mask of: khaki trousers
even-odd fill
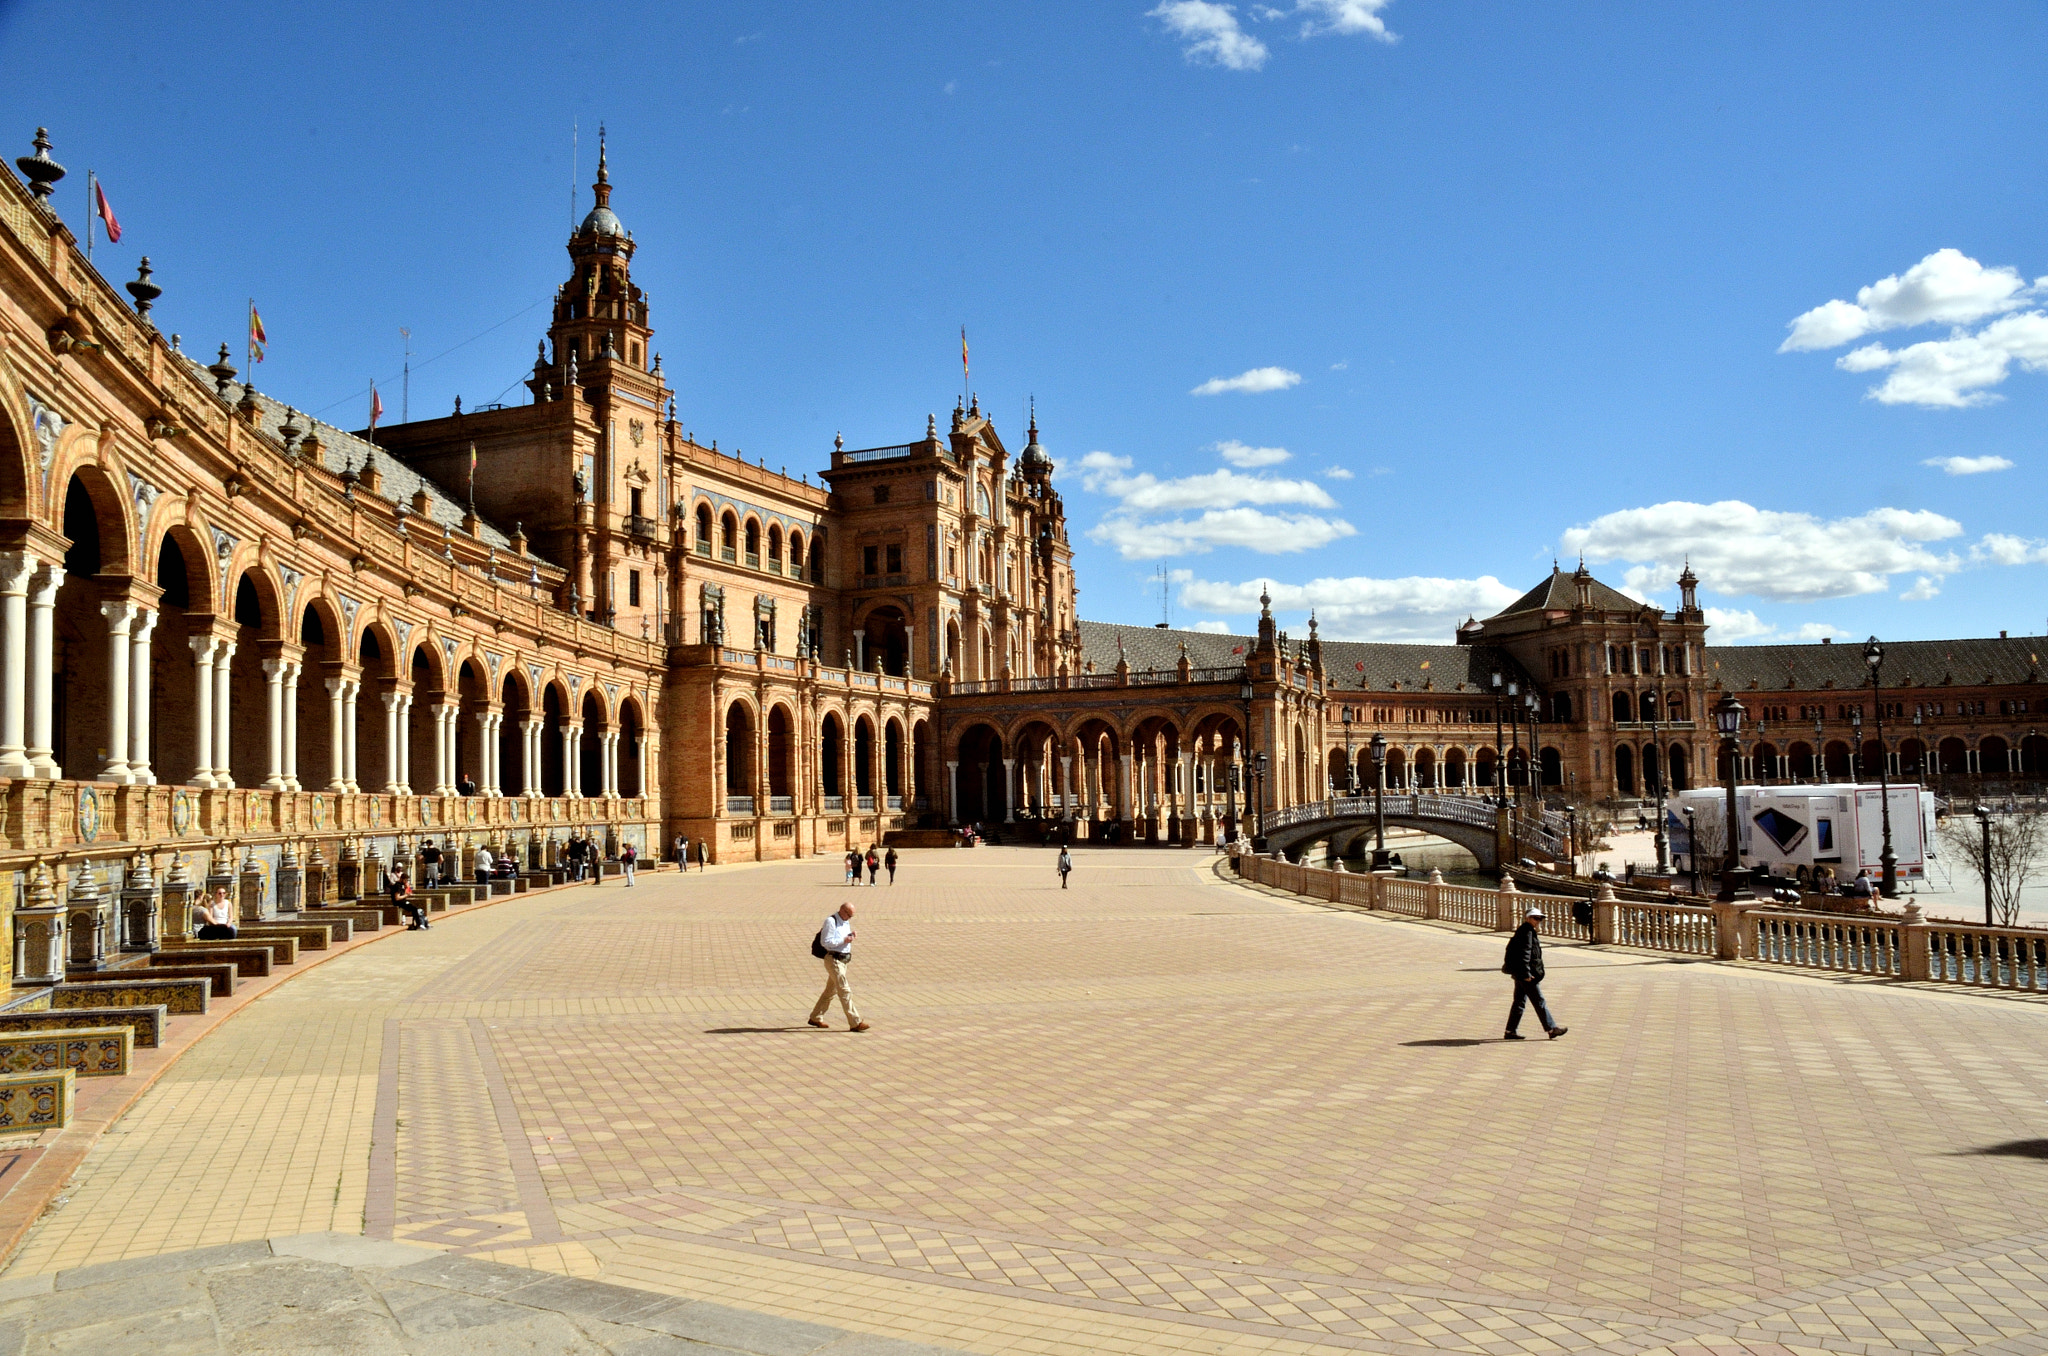
[[[826,973],[825,985],[810,1015],[812,1020],[823,1019],[836,995],[850,1025],[858,1025],[861,1019],[850,993],[846,976],[847,969],[846,962],[828,956],[824,962]]]

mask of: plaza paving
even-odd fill
[[[1548,990],[1570,1036],[1504,1044],[1500,937],[1325,908],[1218,879],[1204,853],[1085,851],[1064,894],[1043,851],[982,849],[907,854],[898,886],[847,890],[835,859],[674,875],[515,899],[340,956],[254,1003],[197,1045],[107,1134],[0,1281],[0,1291],[64,1269],[322,1231],[353,1233],[963,1352],[2048,1351],[2048,1012],[2036,1004],[1553,945]],[[808,938],[842,898],[861,905],[853,985],[870,1033],[803,1026],[820,978]]]

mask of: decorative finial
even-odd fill
[[[229,360],[230,353],[229,346],[223,341],[216,363],[205,369],[215,378],[218,397],[224,399],[227,389],[237,374],[237,370]]]
[[[65,176],[66,170],[47,155],[51,145],[46,128],[38,127],[33,142],[35,152],[33,156],[18,157],[15,162],[22,175],[28,182],[31,193],[46,205],[56,183]]]
[[[454,415],[459,416],[462,414],[462,402],[459,394],[454,397]]]
[[[936,438],[936,422],[935,413],[928,413],[927,433],[926,434],[927,439],[931,439]]]
[[[153,272],[148,256],[140,259],[137,278],[125,285],[133,298],[138,316],[146,317],[154,302],[162,293],[162,289],[150,281]]]
[[[844,446],[843,433],[835,432],[835,452],[842,452]]]

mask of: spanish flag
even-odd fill
[[[966,332],[963,325],[961,332],[961,340],[963,371],[963,382],[969,381],[969,350]]]
[[[249,352],[252,362],[260,362],[264,360],[267,337],[259,314],[251,301],[249,308]]]

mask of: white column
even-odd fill
[[[387,755],[385,793],[394,795],[403,794],[404,770],[400,733],[401,726],[400,713],[403,695],[394,689],[381,694],[380,699],[385,709],[385,746]]]
[[[914,676],[916,647],[915,646],[915,633],[916,629],[914,625],[905,625],[906,650],[905,655],[905,678]]]
[[[293,660],[288,663],[283,680],[283,782],[285,790],[296,791],[303,789],[298,774],[298,736],[297,717],[299,686],[303,669],[303,660]]]
[[[473,718],[479,744],[478,790],[481,795],[490,796],[493,792],[491,723],[491,713],[487,711],[478,711]]]
[[[195,767],[192,784],[204,788],[214,787],[216,783],[212,768],[214,746],[212,733],[213,701],[212,690],[215,658],[220,642],[213,636],[191,637],[190,644],[195,657],[196,735]]]
[[[1118,798],[1118,819],[1129,820],[1133,818],[1132,797],[1132,785],[1134,778],[1134,755],[1127,751],[1121,756],[1121,774]]]
[[[446,795],[454,791],[454,722],[459,716],[459,707],[443,703],[432,708],[436,738],[435,771],[435,794]]]
[[[27,598],[29,585],[38,563],[34,557],[24,552],[0,553],[0,778],[30,778],[34,772],[26,752],[27,672]]]
[[[37,778],[58,779],[64,775],[52,756],[54,612],[55,597],[66,573],[61,565],[45,563],[32,578],[27,601],[27,658],[26,669],[27,755]]]
[[[958,761],[947,761],[949,793],[948,810],[950,819],[957,821],[959,817],[958,812]]]
[[[264,786],[271,789],[284,789],[286,782],[284,767],[284,678],[290,662],[281,658],[264,660],[262,668],[266,681],[267,715],[267,771]]]
[[[393,780],[393,790],[395,794],[408,795],[413,793],[410,783],[410,711],[414,698],[411,692],[400,694],[397,712],[396,768]]]
[[[231,788],[235,785],[231,771],[231,664],[238,643],[224,640],[216,652],[213,690],[214,706],[213,733],[215,787]]]
[[[130,779],[128,764],[129,740],[129,684],[131,665],[130,640],[138,609],[131,601],[101,603],[100,610],[107,623],[109,640],[107,701],[108,729],[107,759],[96,779],[117,783],[127,783]]]
[[[521,746],[523,795],[535,796],[540,794],[541,741],[544,724],[541,720],[529,719],[521,722],[522,741]]]
[[[606,733],[605,759],[606,795],[610,798],[616,799],[620,797],[619,782],[619,751],[622,732],[615,730]],[[767,785],[764,767],[764,775],[763,786]],[[766,745],[764,740],[763,746],[765,755]]]
[[[1006,813],[1004,823],[1015,823],[1014,813],[1016,796],[1015,758],[1006,757],[1002,760],[1005,768],[1005,786],[1004,795]]]
[[[344,725],[346,705],[344,695],[346,680],[335,677],[324,680],[324,687],[329,696],[330,757],[328,789],[335,792],[347,791]]]
[[[348,792],[357,792],[361,790],[358,774],[357,756],[358,748],[358,700],[361,684],[359,678],[346,681],[343,695],[344,705],[343,719],[344,741],[343,777]]]
[[[1061,815],[1062,819],[1071,820],[1073,816],[1072,790],[1072,757],[1063,752],[1060,757],[1061,770],[1059,795]]]
[[[156,781],[149,754],[152,690],[152,633],[159,616],[156,610],[145,609],[140,611],[132,632],[130,652],[131,660],[129,742],[128,764],[131,782],[153,785]]]
[[[559,732],[564,767],[563,792],[564,796],[575,797],[578,793],[575,762],[576,734],[576,727],[565,722]]]

